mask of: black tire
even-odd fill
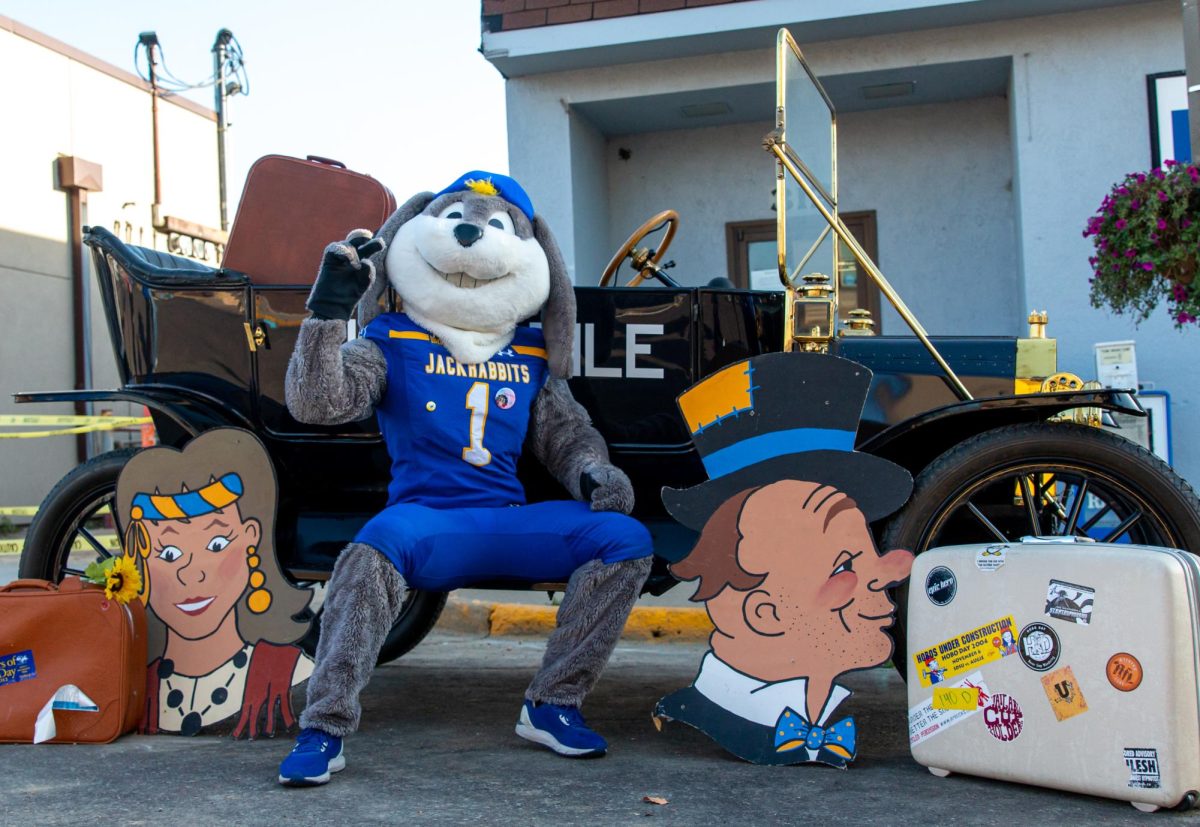
[[[98,455],[74,469],[55,485],[43,501],[30,525],[19,565],[19,577],[36,578],[59,582],[65,574],[78,572],[67,567],[68,550],[77,538],[90,533],[83,524],[115,500],[116,482],[121,470],[138,449],[124,449]],[[113,553],[97,549],[95,555],[98,560]]]
[[[80,570],[68,566],[69,549],[77,539],[94,540],[85,524],[102,509],[114,502],[118,477],[125,464],[139,449],[125,449],[99,455],[74,469],[58,482],[43,501],[29,528],[19,566],[19,577],[46,579],[57,583],[67,574],[80,574]],[[446,594],[413,590],[407,598],[400,616],[390,631],[381,650],[378,662],[382,664],[400,657],[419,643],[434,626],[446,602]],[[310,654],[314,653],[319,632],[319,612],[309,634],[298,643]],[[96,559],[111,555],[99,543],[89,542],[96,550]]]
[[[938,457],[917,475],[912,496],[904,508],[890,520],[881,537],[881,549],[904,548],[918,554],[935,546],[1020,540],[1021,536],[1036,534],[1094,533],[1107,520],[1103,540],[1173,547],[1200,554],[1200,502],[1193,488],[1155,455],[1129,440],[1101,429],[1064,423],[1032,423],[1001,427],[970,438]],[[907,583],[895,591],[900,610],[893,632],[897,650],[893,659],[903,676],[906,671],[904,622],[908,593]],[[1083,505],[1090,500],[1077,494],[1081,489],[1109,508],[1090,525],[1083,519]],[[1015,496],[1022,479],[1028,480],[1033,497]]]

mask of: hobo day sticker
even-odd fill
[[[921,686],[930,687],[985,664],[994,662],[1017,651],[1014,635],[1015,621],[1010,615],[971,630],[931,647],[926,648],[912,655],[915,667]]]

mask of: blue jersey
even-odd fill
[[[439,508],[492,507],[526,503],[523,489],[515,470],[528,427],[531,407],[547,378],[545,342],[540,328],[517,328],[512,342],[484,364],[461,365],[437,339],[400,312],[378,316],[363,333],[381,349],[388,365],[385,394],[377,406],[378,421],[392,462],[388,505],[415,503]]]

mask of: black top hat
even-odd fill
[[[872,377],[871,371],[858,363],[831,355],[804,353],[770,353],[739,362],[709,376],[680,395],[677,401],[710,479],[688,489],[663,488],[662,497],[668,512],[682,524],[699,531],[722,502],[741,491],[785,479],[805,480],[834,486],[851,497],[869,522],[888,515],[904,504],[912,491],[912,477],[906,469],[880,457],[853,451],[858,423]]]

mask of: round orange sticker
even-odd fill
[[[1127,692],[1132,691],[1140,685],[1143,677],[1143,672],[1141,664],[1133,655],[1126,653],[1116,653],[1108,660],[1106,668],[1106,675],[1112,686],[1120,691]]]

